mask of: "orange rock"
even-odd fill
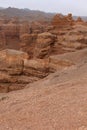
[[[78,17],[76,21],[77,22],[83,22],[82,18],[80,17]]]
[[[29,75],[36,77],[42,78],[46,77],[49,73],[49,61],[47,60],[37,59],[33,59],[31,60],[24,60],[24,74]]]
[[[44,33],[38,34],[37,41],[37,43],[35,47],[34,56],[35,57],[41,58],[48,57],[49,53],[50,55],[51,48],[54,44],[55,42],[56,36],[50,33],[46,32]]]
[[[72,14],[68,14],[68,16],[64,16],[60,14],[56,14],[58,15],[55,15],[52,21],[52,25],[58,28],[62,28],[60,29],[65,28],[73,25],[73,23]]]

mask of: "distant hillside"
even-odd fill
[[[82,19],[86,21],[87,21],[87,17],[86,16],[82,16]]]
[[[0,10],[5,9],[2,7],[0,7]]]
[[[36,10],[31,10],[26,8],[22,9],[14,8],[9,7],[7,8],[0,7],[0,17],[8,18],[17,17],[20,19],[25,20],[31,21],[35,21],[42,20],[49,21],[53,18],[56,13],[47,13],[42,11]],[[81,16],[83,20],[87,21],[87,17],[85,16]],[[74,19],[77,19],[77,16],[73,16]]]
[[[87,16],[79,16],[85,21],[87,21]],[[77,16],[74,16],[74,19],[77,19]]]
[[[36,10],[32,10],[25,8],[25,9],[11,8],[12,7],[6,8],[1,8],[0,6],[0,17],[6,17],[10,18],[13,17],[17,17],[21,19],[32,21],[39,20],[51,20],[55,14],[53,13],[47,13],[40,11]]]

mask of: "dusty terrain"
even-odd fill
[[[79,67],[79,69],[71,70],[67,72],[62,74],[63,76],[56,74],[50,78],[49,77],[49,81],[40,81],[38,85],[37,84],[26,86],[29,87],[29,88],[15,92],[10,92],[12,93],[0,95],[0,107],[1,105],[0,114],[0,130],[8,129],[9,130],[36,130],[86,130],[87,128],[87,102],[86,104],[87,98],[87,63],[83,66]],[[59,77],[61,77],[61,81],[58,82]]]
[[[0,14],[1,16],[0,23],[0,130],[87,130],[87,102],[86,104],[87,98],[87,22],[82,20],[79,16],[75,21],[70,13],[66,17],[60,14],[56,14],[54,17],[49,20],[38,19],[38,21],[35,20],[31,22],[25,18],[25,22],[23,18],[12,17],[11,15],[8,17],[1,15],[1,14],[6,13],[2,8]],[[16,14],[15,10],[21,12],[24,10],[20,10],[9,8],[6,10],[11,11],[10,10],[14,11],[14,15]],[[29,9],[26,13],[28,14]]]

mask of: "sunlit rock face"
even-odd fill
[[[52,47],[53,46],[55,42],[56,36],[50,33],[46,32],[40,34],[38,34],[36,46],[35,45],[34,57],[41,58],[48,57],[50,54]]]
[[[13,90],[20,89],[23,88],[23,81],[26,85],[26,80],[23,79],[22,83],[21,80],[21,76],[23,76],[24,60],[24,59],[28,59],[29,55],[28,57],[28,54],[20,51],[8,49],[5,50],[1,51],[0,52],[0,90],[1,92],[10,91],[9,89],[8,91],[9,88]],[[13,86],[15,86],[15,88],[13,89]]]
[[[74,21],[72,17],[72,14],[68,14],[67,16],[64,16],[60,14],[56,14],[58,15],[55,15],[52,21],[52,25],[56,27],[57,28],[61,28],[59,29],[66,28],[67,28],[73,25],[74,23]]]
[[[0,19],[0,82],[1,88],[8,88],[10,89],[6,91],[10,91],[15,89],[19,89],[23,88],[27,84],[38,80],[44,78],[50,74],[50,73],[54,73],[55,71],[60,70],[64,68],[67,68],[73,65],[73,62],[72,62],[68,60],[63,60],[59,58],[58,59],[58,55],[63,54],[69,52],[73,52],[87,47],[87,23],[83,21],[80,17],[76,20],[73,20],[72,14],[67,14],[69,15],[65,16],[58,14],[54,16],[54,18],[49,21],[44,21],[41,19],[37,21],[30,22],[26,20],[24,21],[16,18]]]
[[[9,49],[5,49],[7,50],[0,51],[0,92],[7,92],[20,89],[24,88],[28,83],[31,83],[36,81],[45,77],[49,74],[49,60],[33,59],[29,59],[29,55],[25,52]]]

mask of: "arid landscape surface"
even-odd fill
[[[33,11],[26,9],[9,8],[5,9],[0,7],[0,130],[87,130],[87,23],[85,17],[85,20],[80,17],[73,17],[72,14],[65,15],[59,14],[46,13],[39,11]]]

